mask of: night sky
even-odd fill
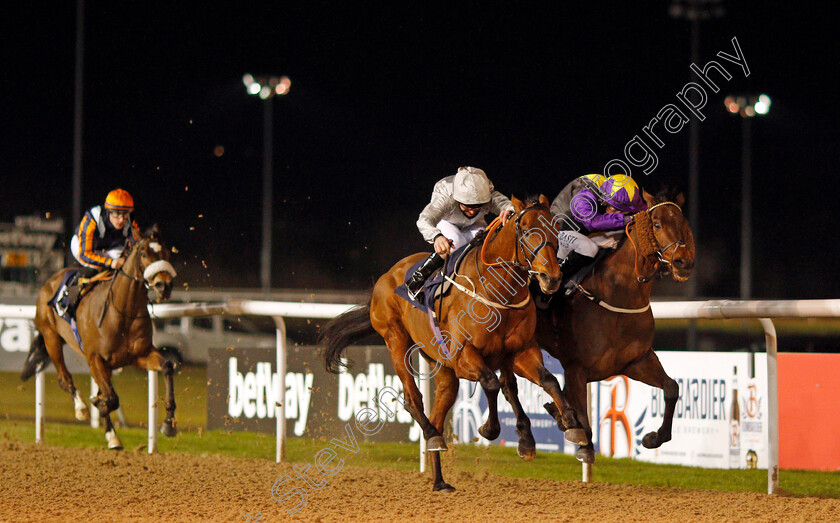
[[[244,93],[243,73],[289,75],[292,91],[274,102],[274,287],[363,289],[404,255],[427,249],[414,224],[436,181],[466,164],[483,168],[500,191],[519,196],[542,192],[553,198],[572,177],[599,171],[667,104],[679,104],[675,96],[690,79],[689,23],[668,17],[669,2],[458,2],[456,6],[423,2],[294,2],[232,3],[223,8],[196,2],[107,2],[88,0],[85,14],[83,207],[100,204],[109,190],[121,185],[135,197],[141,226],[157,222],[179,251],[176,265],[189,286],[259,286],[263,101]],[[741,120],[725,111],[722,100],[729,93],[768,93],[773,101],[769,115],[752,121],[755,298],[826,298],[840,295],[837,237],[838,63],[837,28],[828,13],[794,4],[729,1],[724,17],[701,24],[700,66],[715,59],[733,75],[708,97],[700,130],[701,180],[697,268],[701,296],[737,297],[740,217]],[[72,191],[75,2],[9,3],[1,21],[3,133],[0,143],[0,222],[21,214],[50,212],[70,218]],[[633,176],[649,190],[666,184],[688,189],[688,124],[678,134],[661,133],[665,146],[655,149],[660,164],[649,176],[636,169]],[[732,38],[736,37],[752,74],[714,55],[720,50],[733,55]],[[684,292],[684,286],[667,285],[659,293]]]

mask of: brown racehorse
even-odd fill
[[[520,428],[520,454],[527,459],[534,456],[535,446],[528,421],[517,397],[513,370],[542,387],[554,401],[565,422],[566,438],[579,445],[588,442],[554,376],[544,368],[541,352],[535,340],[536,309],[529,295],[527,283],[530,274],[534,274],[543,291],[550,294],[558,289],[561,275],[556,258],[556,247],[547,197],[541,197],[528,205],[512,197],[515,215],[504,226],[488,233],[482,248],[469,251],[464,257],[455,280],[458,284],[438,307],[438,320],[447,348],[440,350],[427,315],[395,294],[395,288],[403,284],[408,269],[427,254],[416,254],[401,260],[376,282],[369,305],[355,308],[336,318],[325,327],[320,340],[327,345],[324,356],[328,370],[336,372],[342,363],[341,356],[347,346],[375,332],[383,336],[406,395],[406,409],[420,425],[433,459],[434,490],[454,491],[442,478],[439,452],[447,449],[442,433],[444,421],[456,398],[461,378],[479,382],[491,406],[495,408],[501,383],[505,385],[506,397],[516,411],[523,413],[524,425]],[[435,365],[434,374],[436,389],[433,410],[429,418],[424,414],[421,394],[409,369],[411,354],[419,350],[420,354]],[[488,420],[478,431],[485,437],[494,440],[500,432],[498,418]],[[501,368],[501,382],[494,373]]]
[[[47,304],[55,294],[68,268],[52,276],[41,289],[37,297],[35,324],[39,333],[33,342],[22,377],[26,379],[34,373],[37,367],[52,361],[57,370],[60,386],[72,396],[77,420],[89,419],[89,411],[74,385],[73,380],[64,362],[63,343],[67,344],[86,359],[92,376],[99,388],[99,394],[91,400],[105,420],[106,438],[110,449],[121,449],[122,445],[114,430],[109,414],[119,406],[119,399],[111,383],[112,370],[131,364],[146,370],[163,371],[166,381],[166,417],[160,431],[167,436],[175,436],[173,380],[176,363],[152,346],[152,322],[147,308],[149,303],[147,288],[152,290],[156,301],[165,301],[170,297],[175,272],[168,261],[169,253],[156,236],[144,237],[135,232],[135,245],[126,248],[127,257],[121,269],[112,272],[111,280],[98,283],[82,298],[77,308],[76,321],[83,348],[79,347],[69,324],[58,316],[53,306]]]
[[[695,261],[693,235],[688,222],[680,209],[685,200],[681,194],[670,201],[663,192],[656,198],[644,192],[648,210],[634,215],[634,219],[628,227],[628,238],[617,249],[596,265],[594,272],[581,282],[582,291],[567,299],[555,295],[550,309],[538,311],[537,340],[544,349],[561,362],[565,372],[565,394],[575,409],[590,441],[576,452],[578,459],[587,463],[594,463],[594,451],[591,441],[591,427],[586,406],[586,383],[623,375],[664,391],[665,410],[662,424],[658,430],[644,436],[643,445],[647,448],[657,448],[663,443],[670,440],[673,416],[679,393],[678,384],[666,374],[652,347],[654,335],[654,319],[649,307],[653,279],[670,273],[674,280],[682,282],[689,278]]]

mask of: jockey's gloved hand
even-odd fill
[[[116,270],[121,268],[125,262],[125,258],[121,256],[120,257],[112,260],[111,263],[111,268]]]
[[[514,215],[514,211],[513,207],[509,207],[503,211],[502,212],[500,216],[500,220],[502,225],[504,226],[509,219]]]
[[[448,254],[452,247],[452,241],[445,237],[444,235],[440,234],[435,238],[434,243],[434,249],[436,253],[442,256]]]

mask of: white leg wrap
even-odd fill
[[[108,444],[108,448],[115,450],[122,449],[123,446],[120,440],[116,435],[115,431],[112,430],[105,433],[105,437]]]
[[[74,404],[75,414],[76,419],[80,421],[85,421],[89,420],[90,416],[89,410],[87,405],[81,398],[77,390],[73,397]]]

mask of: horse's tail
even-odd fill
[[[349,368],[349,364],[342,360],[342,354],[348,346],[376,332],[373,327],[370,318],[370,301],[366,304],[357,306],[338,316],[326,324],[317,343],[325,347],[322,354],[326,368],[330,372],[338,374],[342,366]]]
[[[39,332],[32,342],[30,349],[21,374],[21,380],[26,381],[34,375],[47,367],[51,360],[45,344],[43,335]]]

